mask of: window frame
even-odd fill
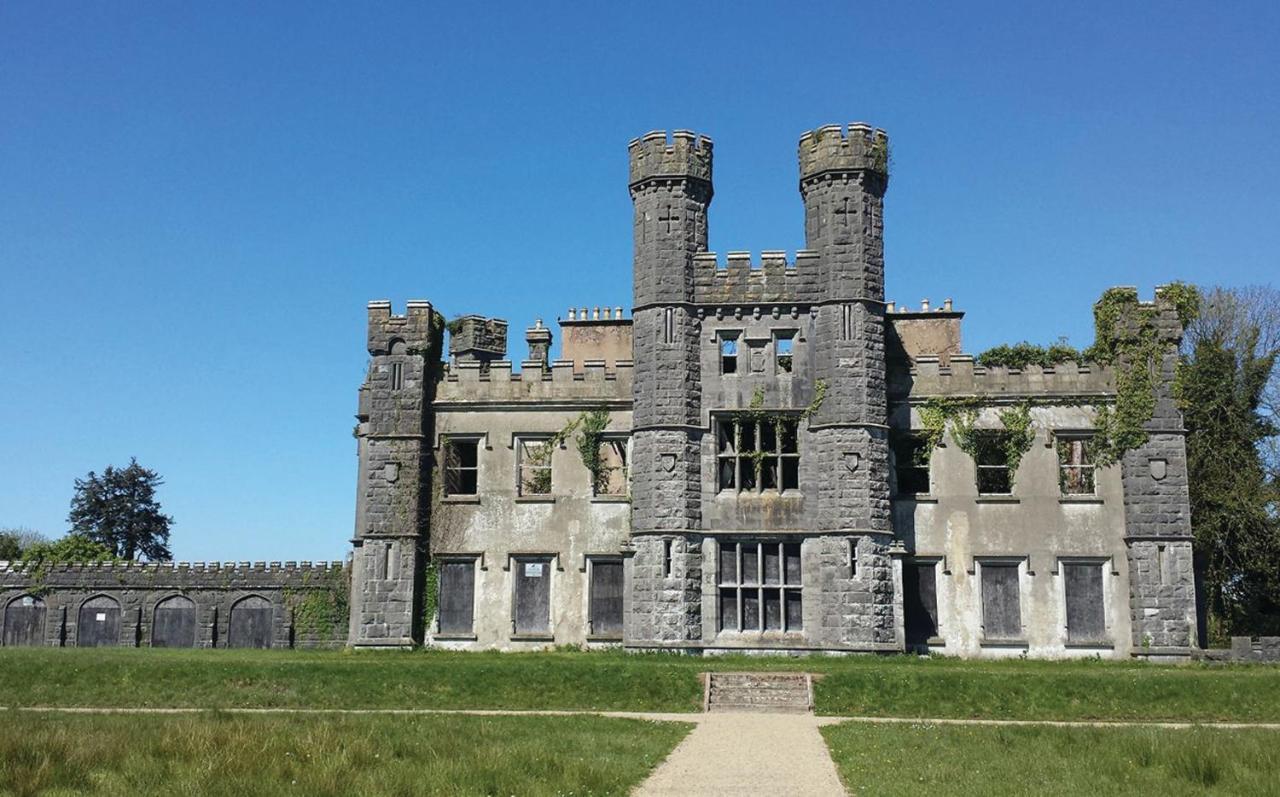
[[[593,498],[607,500],[624,499],[630,496],[631,478],[631,470],[632,438],[630,434],[622,433],[601,433],[597,444],[598,448],[621,442],[622,464],[619,468],[607,468],[610,472],[618,470],[622,470],[622,492],[601,492],[599,488],[601,480],[600,475],[606,471],[602,463],[599,469],[593,477],[591,488]],[[599,462],[604,463],[601,458]]]
[[[933,452],[929,444],[929,440],[922,430],[912,429],[891,433],[890,445],[893,454],[895,495],[905,497],[932,495],[932,460]],[[909,442],[917,443],[924,454],[924,464],[903,465],[899,446]],[[902,474],[907,471],[923,471],[923,484],[926,490],[904,490]]]
[[[519,433],[514,436],[516,459],[516,497],[538,500],[548,500],[554,498],[554,456],[556,447],[553,443],[555,435],[547,433]],[[542,492],[526,492],[525,468],[535,471],[546,471],[546,490]],[[546,464],[525,463],[525,445],[548,445]]]
[[[447,639],[475,639],[476,606],[477,600],[477,571],[480,567],[480,554],[448,554],[434,557],[435,563],[440,569],[441,576],[436,585],[437,612],[434,619],[435,631],[432,638]],[[469,564],[471,577],[471,604],[470,626],[465,630],[443,630],[442,623],[443,614],[440,608],[444,605],[443,597],[444,585],[444,565]]]
[[[739,376],[742,372],[742,365],[743,330],[721,330],[716,333],[717,347],[717,354],[719,365],[719,372],[721,376]],[[725,352],[726,344],[732,344],[733,354],[728,356]],[[732,369],[727,370],[726,366],[731,359],[733,365]]]
[[[484,439],[484,434],[458,434],[448,433],[440,436],[441,497],[446,498],[456,498],[473,499],[479,496],[480,453]],[[451,464],[451,454],[455,443],[473,444],[475,448],[475,465],[471,467]],[[475,487],[474,492],[456,492],[450,489],[451,472],[463,473],[474,471]]]
[[[1084,556],[1069,556],[1058,556],[1055,562],[1055,574],[1061,582],[1058,592],[1062,615],[1062,638],[1065,646],[1069,648],[1110,648],[1114,646],[1112,617],[1109,608],[1112,596],[1113,584],[1112,579],[1115,575],[1113,561],[1110,557]],[[1068,582],[1066,571],[1067,566],[1088,566],[1100,569],[1100,580],[1102,627],[1102,636],[1094,638],[1071,639],[1070,622],[1068,603]]]
[[[793,375],[795,366],[795,345],[799,330],[791,329],[773,330],[773,338],[774,370],[776,375]],[[783,340],[790,344],[790,350],[784,354],[780,351]],[[785,357],[786,365],[782,365]]]
[[[994,647],[1025,647],[1027,643],[1026,637],[1027,627],[1025,591],[1023,587],[1024,575],[1029,576],[1029,565],[1027,556],[985,556],[974,558],[975,574],[979,592],[978,599],[981,634],[980,645]],[[994,635],[988,629],[987,602],[983,571],[996,568],[1013,570],[1015,577],[1019,627],[1016,635]]]
[[[554,624],[553,619],[555,595],[554,573],[559,560],[557,554],[523,553],[511,553],[508,560],[511,571],[511,597],[510,608],[511,636],[512,640],[539,641],[550,641],[554,639]],[[518,623],[520,602],[519,571],[525,564],[540,564],[544,567],[542,578],[546,578],[547,609],[544,626],[534,630],[519,630]]]
[[[804,590],[803,541],[774,538],[743,538],[717,541],[716,560],[717,633],[762,635],[767,634],[802,634],[804,630]],[[779,627],[769,629],[766,592],[777,592],[778,619]],[[746,599],[750,592],[755,592],[756,610],[756,627],[745,628],[745,614]],[[777,548],[777,580],[769,583],[766,571],[766,552],[770,547]],[[756,570],[753,581],[747,580],[744,570],[745,555],[752,545],[755,549],[754,554]],[[732,580],[727,578],[723,567],[725,550],[733,547],[734,571]],[[732,593],[734,627],[725,627],[725,607],[726,593]],[[798,623],[793,627],[788,619],[788,609],[792,595],[798,607]],[[788,555],[794,547],[796,567],[794,583],[788,573]]]
[[[1058,479],[1060,496],[1066,498],[1081,498],[1096,497],[1098,493],[1098,466],[1090,450],[1092,444],[1096,438],[1096,433],[1091,430],[1055,430],[1052,437],[1058,471]],[[1075,465],[1064,462],[1062,445],[1078,442],[1083,444],[1081,449],[1086,460],[1083,464]],[[1089,490],[1085,491],[1067,491],[1068,471],[1081,471],[1082,478],[1084,471],[1088,473]]]
[[[1012,496],[1014,485],[1013,473],[1005,462],[995,465],[983,463],[980,458],[980,453],[985,453],[983,449],[977,448],[973,457],[975,472],[975,488],[979,496]],[[984,473],[992,474],[1003,473],[1003,478],[1008,487],[1002,491],[983,490],[983,477]],[[972,431],[976,441],[981,438],[996,439],[1009,436],[1011,432],[1001,429],[976,429]]]
[[[587,567],[587,609],[586,613],[587,629],[587,637],[589,641],[620,641],[624,638],[627,615],[626,608],[626,588],[627,580],[625,559],[622,555],[612,554],[591,554],[586,557]],[[616,565],[621,569],[622,606],[618,634],[601,634],[595,628],[596,619],[594,614],[596,603],[595,566],[601,562]]]
[[[716,494],[743,494],[762,495],[767,493],[787,496],[801,493],[800,480],[801,451],[800,446],[800,413],[786,411],[772,417],[752,417],[749,413],[730,411],[714,414],[716,457]],[[745,452],[742,445],[744,423],[753,424],[751,435],[754,448]],[[759,448],[765,436],[766,424],[772,424],[773,450],[766,451]],[[732,463],[732,485],[726,485],[724,479],[726,463]],[[753,484],[745,487],[744,466],[750,463]],[[772,486],[766,486],[766,468],[772,468]],[[731,430],[732,439],[726,447],[724,434],[726,427]],[[794,441],[794,450],[784,451],[784,440]],[[790,438],[783,432],[779,421],[784,422],[790,431]],[[787,463],[792,463],[792,470],[788,470]]]

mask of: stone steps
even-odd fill
[[[809,676],[804,673],[708,673],[707,678],[705,699],[707,711],[744,711],[786,713],[808,713],[811,709],[811,689]]]

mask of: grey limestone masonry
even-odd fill
[[[1173,352],[1181,332],[1170,304],[1157,295],[1157,325],[1169,351],[1150,442],[1109,468],[1084,462],[1087,489],[1066,489],[1060,442],[1088,437],[1096,410],[1116,399],[1114,369],[1087,363],[1017,369],[979,367],[961,348],[961,313],[949,301],[912,310],[885,301],[883,239],[889,141],[885,132],[857,124],[821,127],[801,137],[798,154],[805,248],[796,252],[707,252],[709,206],[713,195],[713,142],[688,131],[650,133],[629,143],[629,192],[634,203],[632,313],[573,311],[561,323],[562,359],[552,359],[552,330],[537,323],[526,332],[533,358],[517,370],[505,358],[506,322],[471,315],[451,325],[450,360],[439,362],[441,324],[424,302],[397,317],[385,302],[370,305],[370,371],[360,398],[358,502],[350,644],[522,650],[556,644],[618,645],[637,650],[858,653],[921,650],[971,657],[1012,655],[1184,658],[1192,654],[1195,622],[1182,422],[1168,395]],[[944,398],[979,399],[978,428],[1000,429],[999,410],[1029,400],[1035,439],[1004,494],[978,493],[975,461],[946,434],[906,489],[894,441],[922,431],[925,403]],[[608,414],[603,434],[584,443],[582,423],[599,410]],[[593,441],[611,470],[590,471]]]
[[[341,562],[143,563],[59,564],[40,569],[26,563],[0,563],[0,606],[4,607],[4,645],[164,647],[332,647],[346,643],[346,627],[306,621],[301,608],[310,593],[326,592],[346,581],[349,574]]]

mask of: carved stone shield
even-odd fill
[[[843,455],[843,460],[845,468],[852,473],[857,471],[860,466],[861,455],[857,452],[845,452]]]
[[[660,455],[659,462],[659,466],[662,471],[669,473],[674,471],[677,459],[676,455],[671,453],[665,453]]]
[[[1167,461],[1163,459],[1151,459],[1149,462],[1150,472],[1153,479],[1157,481],[1161,481],[1167,476]]]

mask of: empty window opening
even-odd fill
[[[841,339],[846,340],[850,340],[854,339],[854,327],[855,325],[853,305],[845,304],[841,306]]]
[[[903,573],[904,579],[904,605],[906,641],[910,645],[923,645],[939,636],[938,609],[936,583],[938,566],[936,562],[904,563]]]
[[[797,490],[799,484],[798,419],[782,417],[763,418],[730,416],[717,421],[718,469],[719,491],[756,492]]]
[[[859,541],[857,538],[849,539],[849,578],[856,578],[858,574],[858,547]]]
[[[977,488],[978,494],[1010,494],[1012,490],[1012,478],[1007,462],[1007,452],[1010,436],[1008,432],[1000,431],[979,431],[974,433],[975,459]]]
[[[552,490],[552,458],[555,442],[550,438],[520,438],[517,443],[519,496],[543,496],[550,495]]]
[[[1058,436],[1056,442],[1059,464],[1060,486],[1063,495],[1096,495],[1096,467],[1093,454],[1093,439],[1089,436]]]
[[[675,312],[674,308],[664,308],[663,336],[663,342],[666,344],[674,343],[675,337]]]
[[[1022,625],[1020,607],[1019,566],[1015,563],[984,563],[980,564],[984,636],[989,640],[1016,640],[1022,636]]]
[[[623,562],[615,558],[609,559],[599,558],[590,561],[589,608],[589,632],[592,636],[608,638],[621,638],[623,634],[624,594]]]
[[[629,442],[627,438],[605,438],[598,443],[597,464],[593,488],[594,494],[598,496],[627,496],[629,480],[628,449]]]
[[[1165,544],[1158,544],[1156,547],[1156,572],[1159,585],[1166,583],[1165,572]]]
[[[738,363],[739,337],[737,333],[721,335],[719,342],[719,349],[721,369],[721,374],[738,374]]]
[[[663,539],[663,576],[668,578],[672,576],[672,563],[673,541],[670,539]]]
[[[743,541],[720,543],[718,582],[720,609],[720,630],[733,632],[798,631],[803,630],[802,598],[801,543]]]
[[[931,449],[926,438],[915,434],[901,434],[894,437],[892,444],[897,493],[901,495],[926,494],[930,493],[930,469]]]
[[[465,495],[476,495],[478,491],[478,461],[479,439],[446,439],[444,443],[444,496]]]
[[[793,358],[794,332],[778,332],[774,340],[776,369],[780,373],[793,373]]]
[[[1098,563],[1062,563],[1066,605],[1067,636],[1068,642],[1078,643],[1099,642],[1105,639],[1105,608],[1103,598],[1103,566]]]
[[[391,389],[399,391],[403,386],[403,364],[399,362],[391,363]]]
[[[440,634],[470,634],[473,629],[474,616],[475,574],[475,559],[447,560],[440,562],[438,572],[438,628]]]

